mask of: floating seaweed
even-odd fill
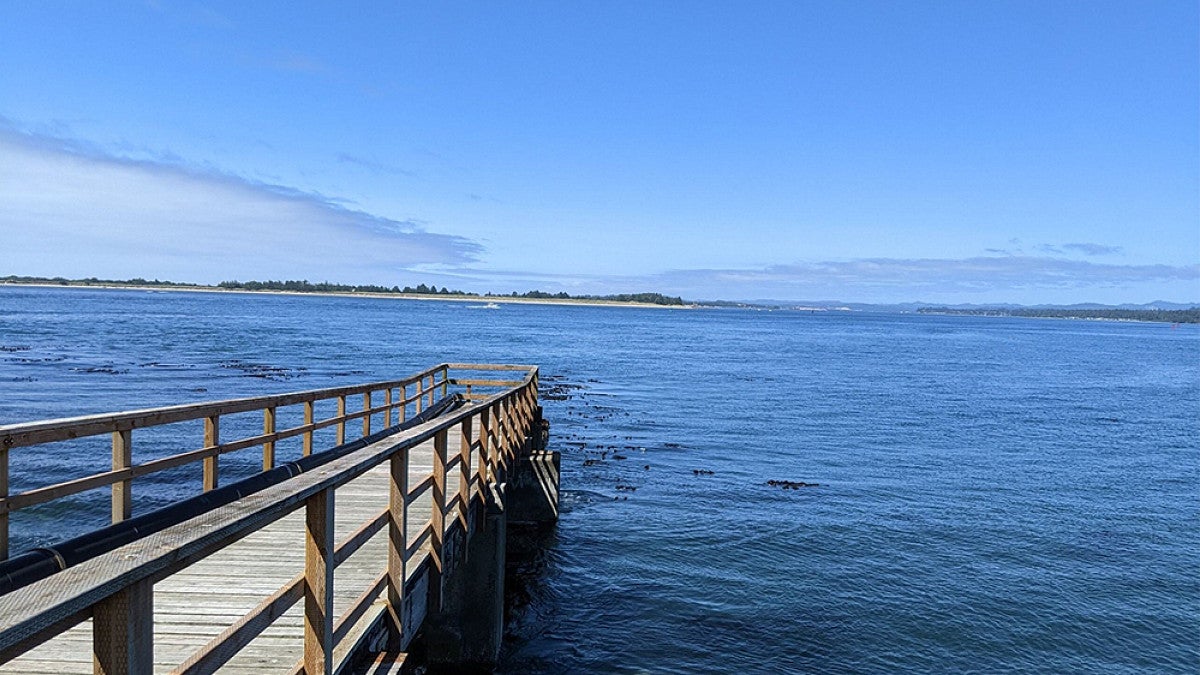
[[[125,369],[119,369],[109,366],[104,366],[100,367],[72,367],[70,371],[93,374],[104,374],[119,375],[128,374],[129,371]]]
[[[801,488],[818,487],[820,483],[810,483],[801,481],[773,480],[775,479],[766,481],[766,485],[774,487],[778,487],[785,490],[797,490]]]
[[[240,371],[244,376],[277,381],[289,380],[300,376],[306,368],[289,369],[289,368],[249,362],[237,359],[222,361],[217,365],[222,368]]]
[[[543,386],[539,388],[539,397],[545,400],[558,401],[565,401],[574,398],[574,391],[580,390],[586,388],[582,385],[564,382],[555,382],[547,386]],[[562,376],[555,376],[560,378]]]

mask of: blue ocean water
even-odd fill
[[[1197,326],[889,314],[773,312],[516,305],[485,311],[460,303],[380,299],[0,287],[0,423],[330,386],[405,375],[442,360],[539,363],[554,447],[563,451],[563,515],[514,607],[501,670],[510,673],[640,672],[1195,672],[1200,670],[1200,330]],[[105,523],[108,494],[100,491],[14,516],[15,547],[37,545]],[[54,475],[83,474],[109,459],[105,440],[97,445],[12,454],[14,490]],[[199,490],[194,470],[135,487],[139,498],[163,503]],[[179,449],[177,434],[135,440],[141,458]],[[223,463],[223,471],[253,472],[257,457]],[[820,483],[792,491],[765,484],[772,479]]]

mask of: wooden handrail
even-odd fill
[[[507,388],[518,386],[523,383],[519,381],[485,380],[483,379],[469,379],[451,378],[448,384],[463,386],[479,386],[484,387]]]
[[[315,469],[60,572],[51,577],[0,597],[0,664],[93,615],[107,627],[94,633],[97,664],[121,647],[132,665],[149,663],[152,644],[121,643],[134,628],[145,633],[151,621],[153,584],[228,545],[304,507],[306,514],[306,566],[303,574],[291,579],[173,671],[196,673],[212,672],[303,597],[305,605],[304,672],[324,672],[337,644],[344,640],[383,591],[394,608],[402,598],[407,562],[423,550],[427,552],[431,601],[436,606],[447,530],[456,527],[472,528],[465,509],[488,489],[484,477],[497,475],[501,465],[513,461],[520,446],[515,435],[531,430],[537,395],[536,368],[530,368],[517,386],[407,430],[399,431]],[[392,496],[381,495],[380,510],[338,545],[332,540],[332,504],[338,488],[391,461]],[[388,563],[340,616],[332,616],[332,570],[384,529],[390,531]],[[431,440],[435,448],[432,471],[410,490],[407,484],[408,453]],[[426,490],[434,491],[429,519],[413,541],[407,541],[408,505]],[[446,473],[457,465],[460,470],[456,494],[447,495]],[[451,459],[447,441],[450,430],[462,432],[462,441]],[[141,465],[101,474],[127,481]],[[450,381],[444,371],[430,388]],[[275,433],[256,437],[259,441],[279,435]],[[372,409],[369,400],[358,417]],[[217,453],[221,445],[201,449]],[[458,517],[444,518],[457,508]],[[478,451],[478,469],[472,465]]]
[[[471,363],[449,363],[436,366],[432,369],[445,368],[453,370],[501,371],[525,371],[530,372],[538,370],[536,365],[511,364],[493,364]]]
[[[409,385],[442,369],[445,365],[439,365],[404,379],[322,389],[309,390],[275,395],[171,406],[114,413],[106,413],[4,425],[0,425],[0,447],[12,448],[72,439],[122,430],[148,427],[264,409],[270,407],[280,407],[361,394],[367,391],[377,391]]]
[[[450,385],[458,386],[450,375],[452,364],[439,364],[414,375],[400,379],[274,395],[4,425],[0,425],[0,560],[7,559],[10,512],[91,490],[112,486],[112,523],[131,518],[133,509],[132,488],[134,478],[196,462],[203,463],[203,490],[211,490],[219,485],[219,456],[261,445],[263,471],[275,466],[277,442],[302,435],[302,453],[305,457],[314,451],[313,431],[337,426],[337,444],[346,442],[347,422],[362,419],[363,437],[370,434],[372,416],[385,415],[385,426],[390,426],[393,408],[399,410],[399,422],[408,418],[407,405],[415,403],[417,414],[433,403],[435,392],[448,393]],[[20,454],[12,454],[12,449],[111,433],[112,437],[112,469],[11,494],[8,481],[9,463]],[[204,440],[201,448],[132,465],[133,430],[188,421],[204,420]],[[263,410],[263,434],[239,439],[220,440],[220,420],[222,416]],[[279,409],[303,404],[304,424],[284,429],[276,429]],[[325,419],[315,419],[315,402],[336,400],[338,414]],[[471,380],[477,386],[517,387],[530,380],[528,375],[521,381]],[[463,364],[465,370],[476,371],[521,369],[487,364]],[[353,411],[347,410],[347,397],[362,396],[362,409]],[[373,392],[386,391],[385,405],[372,405]],[[416,384],[416,391],[408,397],[408,386]]]

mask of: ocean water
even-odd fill
[[[322,387],[402,376],[441,361],[521,362],[541,365],[553,447],[563,452],[563,514],[543,553],[519,576],[501,667],[507,673],[658,673],[1195,672],[1200,671],[1200,328],[1154,324],[907,315],[504,305],[500,310],[473,309],[469,304],[378,299],[0,287],[0,423]],[[48,542],[105,523],[108,494],[100,491],[13,517],[16,549]],[[109,458],[105,438],[95,446],[12,454],[13,489],[33,484],[34,476],[84,474]],[[150,506],[197,492],[200,478],[193,471],[173,473],[134,489]],[[135,459],[180,449],[177,435],[135,437]],[[256,457],[222,462],[223,474],[254,471]],[[819,484],[796,490],[767,485],[771,479]]]

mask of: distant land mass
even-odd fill
[[[921,314],[963,315],[1009,317],[1081,319],[1102,320],[1163,322],[1172,323],[1200,323],[1200,307],[1193,307],[1186,309],[1153,309],[1095,308],[1035,308],[1029,307],[1007,308],[971,308],[923,307],[917,310]]]
[[[834,300],[808,301],[762,300],[690,300],[655,292],[610,294],[603,295],[555,293],[538,290],[504,293],[474,293],[430,285],[405,286],[361,285],[301,280],[223,281],[215,286],[194,283],[138,278],[122,280],[8,275],[0,278],[0,284],[195,290],[206,291],[256,291],[325,294],[366,294],[437,299],[482,300],[515,300],[535,302],[608,303],[670,307],[693,307],[808,312],[873,312],[984,316],[1166,322],[1171,323],[1200,323],[1200,305],[1158,301],[1142,304],[1105,305],[1094,303],[1063,305],[968,304],[940,305],[924,302],[880,304],[847,302]]]
[[[515,298],[529,300],[568,301],[648,304],[666,306],[683,306],[687,304],[680,298],[652,292],[602,295],[572,295],[564,292],[552,293],[535,290],[522,293],[514,291],[509,294],[486,293],[482,295],[422,284],[411,286],[352,285],[324,282],[312,283],[306,280],[223,281],[215,286],[190,283],[138,278],[123,280],[98,279],[94,277],[78,279],[11,275],[0,278],[0,283],[10,284],[147,288],[167,288],[203,290],[273,291],[296,293],[314,293],[407,295],[489,299]]]
[[[1143,303],[1104,304],[1100,303],[1052,304],[1047,303],[1026,305],[1011,303],[991,303],[983,304],[961,303],[936,303],[919,301],[895,303],[868,303],[848,302],[840,300],[811,300],[800,302],[793,300],[757,299],[725,304],[752,307],[766,307],[780,309],[799,306],[816,309],[885,312],[919,312],[924,309],[976,310],[988,311],[1010,309],[1045,309],[1068,310],[1106,309],[1160,310],[1182,310],[1195,308],[1199,303],[1182,303],[1159,300]],[[699,304],[708,304],[710,301],[699,301]]]

